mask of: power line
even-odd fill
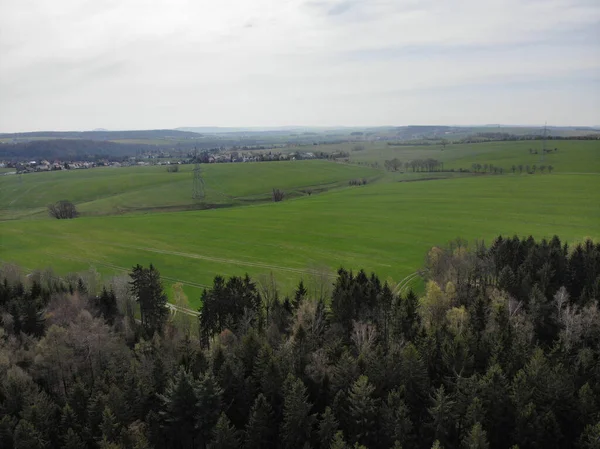
[[[192,198],[195,200],[200,200],[205,197],[204,180],[202,176],[201,168],[199,163],[197,151],[194,152],[195,166],[193,172],[193,187]]]

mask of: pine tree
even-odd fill
[[[0,420],[0,447],[12,448],[14,446],[13,437],[13,430],[16,426],[17,422],[16,418],[7,414],[5,414]]]
[[[331,449],[351,449],[344,439],[344,437],[343,432],[339,431],[335,435],[331,444],[329,447]]]
[[[436,391],[432,399],[433,404],[429,409],[429,413],[431,417],[432,421],[431,425],[436,439],[443,443],[447,442],[454,429],[453,428],[456,422],[454,410],[455,402],[451,399],[450,395],[446,394],[444,386],[442,385]]]
[[[587,425],[584,430],[580,437],[579,444],[580,449],[598,449],[600,446],[600,421],[594,425]]]
[[[196,391],[196,383],[190,374],[181,367],[176,375],[168,384],[163,395],[160,396],[162,404],[160,413],[166,433],[172,438],[180,439],[183,448],[193,447],[196,439],[196,430],[197,410],[198,400]]]
[[[20,303],[21,309],[21,317],[22,331],[32,336],[40,337],[44,332],[44,322],[45,324],[44,312],[39,305],[37,300],[27,295]]]
[[[487,438],[487,434],[482,428],[481,423],[476,423],[471,429],[469,433],[468,433],[463,440],[462,445],[464,449],[489,449],[489,444]]]
[[[275,425],[272,408],[263,394],[259,394],[255,401],[250,413],[250,417],[245,430],[245,438],[244,449],[259,449],[275,446]]]
[[[79,425],[75,414],[69,404],[67,404],[62,408],[61,412],[60,433],[64,435],[66,434],[69,428],[73,428],[77,432],[82,431]]]
[[[330,407],[326,407],[322,415],[319,423],[318,434],[318,438],[322,449],[328,449],[330,446],[335,436],[339,429],[339,424],[335,417],[334,413]]]
[[[100,425],[100,429],[102,436],[102,440],[108,442],[116,442],[118,438],[119,434],[119,429],[120,427],[117,419],[109,407],[105,407],[102,417],[102,421]]]
[[[221,398],[222,392],[216,380],[210,371],[207,371],[196,384],[195,391],[195,395],[197,399],[196,410],[196,428],[199,433],[201,443],[205,444],[210,438],[214,427],[218,421],[221,409]]]
[[[69,393],[68,403],[72,410],[79,426],[82,427],[86,424],[87,420],[87,414],[88,402],[87,393],[85,385],[81,382],[77,382],[73,387]]]
[[[167,305],[167,296],[164,291],[158,270],[152,264],[146,269],[139,265],[135,266],[130,274],[132,281],[130,284],[132,292],[137,301],[140,305],[140,316],[142,324],[148,335],[152,335],[156,332],[162,332],[164,326],[168,318],[169,311]]]
[[[298,308],[300,304],[307,296],[308,292],[304,285],[303,280],[300,280],[300,281],[294,295],[294,298],[292,302],[294,309],[298,309]]]
[[[312,431],[316,418],[314,414],[309,414],[313,404],[308,402],[308,397],[305,386],[301,380],[289,374],[284,386],[284,400],[283,421],[281,431],[281,436],[283,443],[283,447],[291,449],[302,447],[306,442],[310,442]]]
[[[238,437],[238,433],[227,416],[222,412],[213,431],[212,437],[212,442],[209,447],[212,449],[238,449],[240,446],[240,442]]]
[[[63,437],[63,446],[61,446],[65,449],[85,449],[86,445],[78,434],[71,428],[69,428],[66,433]]]
[[[28,420],[21,419],[14,430],[14,449],[44,449],[48,443],[42,439],[33,425]]]
[[[100,315],[104,317],[105,321],[110,324],[113,324],[114,320],[118,313],[118,310],[116,296],[113,290],[107,290],[106,286],[103,286],[100,296],[96,298],[94,302],[97,310]]]
[[[388,395],[381,408],[381,420],[382,438],[386,438],[388,444],[395,442],[406,445],[412,438],[413,425],[410,416],[408,408],[399,391],[393,390]]]
[[[353,434],[353,441],[370,446],[375,447],[376,443],[377,429],[376,424],[378,405],[377,400],[373,396],[375,387],[370,384],[367,376],[360,376],[358,380],[353,384],[348,396],[349,404],[349,415],[354,426],[351,430]]]

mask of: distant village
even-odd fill
[[[240,151],[205,151],[197,154],[188,154],[185,158],[175,157],[168,153],[163,152],[152,154],[141,154],[124,158],[120,161],[114,161],[107,159],[72,160],[61,160],[55,159],[50,161],[46,159],[15,161],[0,161],[0,169],[15,169],[3,172],[4,175],[67,170],[76,170],[100,167],[117,167],[162,165],[166,166],[199,163],[233,163],[279,161],[315,159],[335,159],[348,157],[348,153],[340,152],[334,153],[312,152],[305,152],[285,153],[269,151],[265,152],[248,151],[244,152]]]

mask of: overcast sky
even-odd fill
[[[515,124],[600,125],[600,0],[101,0],[0,0],[0,131],[173,128],[181,126],[390,125],[425,124]]]

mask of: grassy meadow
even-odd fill
[[[361,163],[370,163],[377,162],[383,167],[383,161],[397,158],[403,162],[418,159],[432,158],[444,162],[444,169],[471,169],[472,163],[491,164],[509,171],[512,165],[553,165],[554,172],[571,173],[600,173],[600,140],[577,141],[559,140],[553,141],[549,140],[546,144],[547,149],[558,150],[545,155],[541,162],[542,141],[516,141],[463,144],[448,144],[445,148],[440,145],[400,146],[393,146],[383,142],[348,143],[335,145],[320,145],[318,150],[330,153],[338,151],[344,151],[349,153],[350,162]],[[537,150],[539,154],[530,154],[529,149]],[[356,151],[357,146],[364,147],[364,150]]]
[[[198,306],[201,288],[210,284],[215,275],[241,275],[247,273],[256,278],[272,272],[284,292],[289,292],[300,278],[310,281],[312,271],[325,269],[332,271],[341,266],[354,269],[365,268],[397,282],[419,269],[429,248],[458,237],[490,240],[499,234],[550,237],[555,234],[570,242],[600,235],[600,175],[573,175],[556,173],[551,175],[525,175],[483,176],[413,182],[384,182],[336,190],[277,203],[267,203],[224,209],[143,215],[84,217],[74,220],[24,220],[0,222],[0,260],[16,262],[30,268],[49,266],[60,272],[84,270],[92,266],[106,274],[124,272],[133,265],[153,263],[160,269],[167,287],[176,282],[182,282],[193,306]]]
[[[309,188],[318,191],[346,186],[350,179],[366,177],[371,180],[382,176],[381,172],[370,168],[344,165],[317,160],[267,163],[207,164],[202,165],[206,197],[202,202],[192,201],[193,165],[182,165],[179,172],[168,173],[166,166],[102,167],[86,170],[73,170],[0,177],[0,220],[19,218],[46,218],[46,206],[50,203],[67,198],[76,204],[82,215],[106,215],[140,211],[152,212],[177,209],[202,208],[208,205],[219,206],[236,205],[252,202],[269,200],[273,188],[279,188],[285,191],[288,198],[302,194],[301,190]]]

